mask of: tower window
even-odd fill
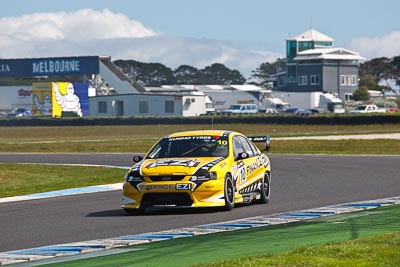
[[[310,78],[310,84],[313,85],[319,85],[320,83],[320,76],[318,75],[311,75]]]
[[[308,84],[308,80],[306,75],[302,75],[304,76],[299,76],[298,79],[298,84],[301,85],[306,85]]]

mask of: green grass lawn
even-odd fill
[[[126,170],[113,168],[74,166],[61,166],[37,164],[0,163],[0,198],[14,196],[58,190],[96,185],[108,184],[122,182],[125,174]]]
[[[222,129],[238,131],[248,135],[259,135],[270,134],[275,137],[290,136],[316,135],[337,134],[355,134],[378,133],[387,133],[400,132],[400,124],[382,124],[360,125],[307,125],[303,124],[291,125],[265,124],[215,124],[211,126],[192,124],[186,125],[143,125],[121,126],[54,126],[50,127],[42,126],[16,127],[0,127],[0,142],[11,141],[69,141],[74,140],[129,139],[152,138],[157,139],[174,132],[190,130],[215,129]]]
[[[0,127],[0,152],[41,152],[45,153],[58,152],[77,152],[96,153],[103,152],[122,153],[145,152],[160,138],[171,133],[178,131],[202,129],[201,125],[156,125],[152,126],[104,126],[56,127]],[[303,141],[273,141],[274,137],[352,134],[385,133],[400,133],[400,124],[375,125],[268,125],[226,124],[228,125],[214,125],[214,129],[220,128],[239,131],[250,136],[270,134],[273,142],[271,153],[307,153],[348,154],[400,154],[400,142],[396,140],[373,140]]]
[[[243,267],[266,266],[343,266],[351,267],[365,266],[400,266],[400,232],[393,232],[385,234],[365,238],[357,239],[344,242],[329,243],[321,246],[312,246],[295,249],[285,253],[274,255],[266,254],[250,257],[245,257],[233,260],[219,261],[214,263],[194,266],[199,267],[224,267],[239,266]]]

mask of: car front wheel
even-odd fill
[[[224,210],[229,211],[233,209],[234,207],[234,201],[235,191],[234,184],[232,178],[228,173],[225,177],[224,190],[224,197],[225,203]]]

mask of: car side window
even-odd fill
[[[245,151],[249,156],[250,157],[254,156],[255,155],[251,147],[247,141],[245,137],[239,136],[238,138],[244,149],[244,153]]]
[[[233,149],[234,157],[236,158],[239,154],[244,152],[244,150],[240,141],[238,137],[239,136],[234,136],[233,139]]]
[[[255,145],[250,140],[246,139],[246,141],[249,145],[253,152],[253,155],[259,155],[259,151]]]

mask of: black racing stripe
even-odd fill
[[[201,173],[207,172],[214,166],[223,160],[225,159],[222,157],[220,157],[212,161],[206,163],[201,166],[195,171],[195,175]]]

